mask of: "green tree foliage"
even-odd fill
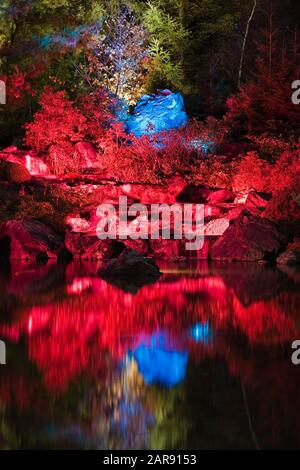
[[[80,0],[57,0],[53,1],[47,0],[3,0],[0,7],[0,78],[8,77],[8,104],[0,109],[0,141],[7,143],[17,138],[22,131],[22,124],[31,119],[33,113],[37,106],[37,99],[46,85],[50,84],[58,87],[62,87],[72,94],[79,93],[79,85],[76,81],[73,67],[74,59],[80,52],[76,48],[70,49],[55,46],[46,48],[40,45],[44,38],[63,31],[67,28],[73,29],[78,26],[91,23],[99,17],[104,8],[97,0],[88,0],[84,2]],[[16,74],[24,74],[28,83],[26,86],[27,90],[30,84],[35,93],[27,93],[25,97],[21,93],[18,98],[13,94],[13,89],[10,83]]]
[[[260,32],[266,25],[266,13],[272,2],[274,13],[274,28],[279,28],[278,48],[282,50],[281,57],[277,63],[284,63],[290,33],[294,31],[295,39],[293,48],[295,58],[299,49],[299,32],[295,29],[300,13],[299,7],[291,1],[283,2],[279,0],[258,0],[245,43],[247,25],[253,4],[252,0],[151,0],[2,0],[0,7],[0,80],[7,76],[14,85],[24,83],[23,93],[14,93],[14,86],[9,85],[9,102],[5,109],[1,108],[0,119],[0,141],[11,141],[20,131],[22,123],[32,119],[39,97],[46,85],[52,85],[56,90],[64,89],[71,98],[76,98],[88,89],[85,78],[74,72],[74,64],[83,63],[86,53],[85,44],[80,40],[72,45],[67,40],[82,32],[101,18],[108,18],[107,27],[117,21],[124,6],[133,10],[136,22],[123,33],[126,54],[138,56],[143,48],[150,53],[138,72],[134,73],[126,85],[126,94],[133,102],[143,91],[152,92],[159,88],[170,88],[184,92],[190,115],[204,118],[208,115],[222,116],[226,111],[225,103],[229,95],[236,93],[240,77],[242,85],[247,85],[257,73],[261,77],[262,65],[255,61],[259,52]],[[120,94],[120,88],[113,83],[118,74],[110,82],[107,74],[102,71],[98,77],[101,84]],[[139,35],[136,25],[145,30],[146,40],[136,49],[129,39]],[[109,64],[115,64],[114,47],[105,50]],[[124,66],[119,75],[128,76],[128,66],[125,74]],[[285,75],[290,74],[291,67],[285,67]],[[58,36],[65,38],[66,42],[57,40]],[[98,41],[103,44],[100,30]],[[242,75],[239,69],[242,62]]]
[[[164,85],[179,89],[183,91],[188,91],[188,87],[185,86],[184,77],[183,56],[190,39],[189,31],[185,27],[180,16],[179,3],[172,14],[172,9],[168,8],[170,2],[164,2],[160,0],[152,0],[147,3],[147,7],[143,17],[144,22],[151,35],[150,46],[152,61],[150,66],[149,85],[155,87]]]

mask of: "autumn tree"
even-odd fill
[[[143,17],[144,22],[151,35],[150,44],[150,49],[151,61],[149,73],[149,81],[148,86],[153,89],[160,87],[167,86],[184,91],[189,91],[184,79],[184,53],[189,43],[190,37],[188,29],[184,26],[184,11],[182,2],[173,2],[173,9],[170,5],[171,1],[163,2],[160,0],[150,0],[147,4]]]
[[[242,86],[237,94],[228,99],[227,103],[228,109],[227,118],[233,127],[240,130],[251,132],[261,132],[265,131],[286,133],[287,130],[296,129],[300,124],[300,117],[298,107],[293,105],[291,97],[292,93],[291,86],[293,77],[297,77],[298,70],[298,51],[297,40],[292,32],[286,37],[275,23],[274,11],[270,10],[266,16],[266,25],[260,32],[256,41],[256,47],[257,55],[255,67],[250,80]]]

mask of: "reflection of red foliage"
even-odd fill
[[[251,345],[278,345],[296,337],[299,331],[292,316],[287,315],[284,309],[276,299],[268,301],[258,301],[247,307],[243,306],[233,290],[227,287],[222,278],[217,276],[200,277],[195,275],[174,278],[168,274],[154,285],[145,287],[133,296],[118,289],[95,277],[70,277],[72,270],[68,269],[68,283],[66,290],[69,296],[56,299],[49,304],[31,307],[26,310],[21,320],[10,326],[0,328],[1,335],[17,340],[20,334],[28,334],[29,357],[44,373],[47,386],[53,389],[63,389],[81,373],[92,376],[99,374],[104,365],[105,352],[117,360],[123,357],[127,350],[136,346],[142,334],[151,334],[164,329],[179,338],[183,345],[190,345],[196,355],[196,350],[188,338],[189,328],[196,322],[208,322],[213,330],[217,332],[215,353],[223,355],[224,349],[218,338],[218,331],[226,332],[234,329],[245,334]],[[198,351],[203,352],[203,346]]]
[[[1,377],[0,388],[0,393],[1,399],[4,403],[9,404],[16,403],[19,409],[26,409],[31,405],[35,395],[35,386],[29,383],[24,376],[20,375],[21,376],[5,377]]]
[[[293,334],[297,331],[296,326],[293,320],[287,316],[275,305],[271,302],[265,302],[263,301],[255,303],[246,308],[239,302],[237,298],[233,298],[234,325],[241,329],[241,330],[247,337],[250,343],[256,344],[260,343],[265,346],[269,343],[270,345],[279,344],[293,337]]]

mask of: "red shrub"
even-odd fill
[[[8,104],[13,105],[20,104],[18,105],[23,105],[23,102],[26,96],[35,96],[34,86],[32,82],[41,71],[41,67],[34,66],[31,70],[26,71],[22,71],[17,67],[15,67],[14,71],[11,75],[0,76],[0,79],[6,83],[7,98]]]
[[[227,100],[227,107],[226,122],[230,125],[233,130],[241,132],[258,132],[273,131],[286,132],[287,128],[290,130],[300,125],[300,114],[297,106],[293,105],[291,98],[291,83],[290,74],[286,77],[282,77],[278,74],[274,73],[274,77],[265,77],[256,82],[252,81],[241,87],[238,93]]]
[[[292,223],[299,222],[300,218],[300,203],[299,196],[300,182],[300,178],[299,174],[294,177],[292,182],[287,187],[283,187],[275,192],[272,199],[265,212],[264,215],[267,218],[274,221],[283,221]]]
[[[297,181],[298,178],[300,182],[300,150],[292,152],[288,151],[283,152],[272,167],[270,172],[269,179],[269,187],[271,192],[275,192],[282,189],[283,190]],[[300,186],[297,190],[300,191]]]
[[[270,172],[270,165],[260,158],[259,157],[256,152],[248,152],[245,157],[241,160],[237,166],[237,171],[233,179],[232,187],[235,192],[243,192],[251,190],[249,189],[254,189],[257,191],[268,191],[268,176]]]
[[[73,102],[68,99],[63,91],[55,91],[47,87],[39,100],[42,109],[35,114],[34,121],[25,126],[26,130],[25,143],[33,148],[38,152],[45,152],[53,145],[58,145],[62,147],[71,143],[75,143],[83,139],[87,131],[87,126],[86,119],[80,110],[74,107]]]
[[[111,123],[115,121],[114,112],[114,108],[117,103],[115,99],[111,98],[101,87],[96,93],[85,95],[79,100],[79,106],[86,119],[86,123],[87,127],[86,132],[86,137],[94,143],[103,138]]]

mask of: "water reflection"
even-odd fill
[[[0,276],[1,315],[0,338],[7,342],[7,365],[0,368],[0,444],[6,448],[106,448],[115,449],[138,448],[280,448],[300,447],[300,400],[298,391],[300,384],[300,369],[291,364],[291,341],[300,337],[299,304],[299,273],[266,268],[255,264],[243,265],[202,264],[184,265],[161,265],[164,274],[156,284],[143,287],[134,295],[109,284],[97,275],[98,263],[32,265],[16,263]]]

